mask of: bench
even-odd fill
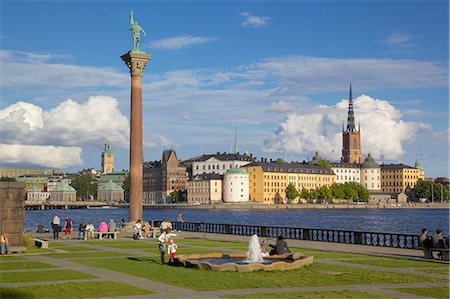
[[[117,239],[117,236],[119,232],[115,231],[117,232],[93,232],[94,239],[97,238],[101,240],[102,239],[106,237],[111,236],[114,238],[112,239]],[[85,241],[87,238],[87,232],[84,238]]]
[[[426,259],[427,258],[433,259],[434,257],[434,253],[439,254],[440,254],[440,259],[444,260],[445,261],[449,261],[449,248],[445,248],[427,247],[419,247],[419,249],[423,251]]]
[[[34,242],[36,247],[43,248],[45,249],[48,248],[49,244],[49,242],[44,240],[34,238],[33,240]]]
[[[22,253],[26,251],[26,247],[24,246],[10,246],[9,249],[10,252],[13,253]]]

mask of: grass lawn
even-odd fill
[[[0,264],[0,270],[16,270],[21,269],[19,270],[28,269],[37,269],[48,268],[52,268],[56,267],[50,264],[39,262],[11,262],[9,263],[4,263]]]
[[[450,268],[448,267],[438,267],[440,268],[424,269],[418,269],[422,272],[433,273],[439,274],[450,275]]]
[[[237,242],[219,241],[200,239],[178,239],[177,242],[182,243],[186,243],[194,245],[198,245],[212,247],[243,247],[248,248],[248,243],[242,242]]]
[[[11,255],[0,255],[0,261],[5,261],[18,260],[22,260],[26,259],[24,257],[20,255],[13,254]]]
[[[235,295],[228,295],[223,297],[235,299],[269,299],[273,298],[294,299],[298,298],[319,299],[327,299],[329,298],[338,299],[342,298],[357,299],[363,298],[368,299],[393,299],[397,297],[390,297],[376,294],[372,294],[364,292],[351,291],[347,290],[343,290],[341,291],[334,291],[312,292],[302,292],[280,293],[257,294]]]
[[[47,281],[63,280],[84,279],[96,278],[98,277],[88,274],[87,274],[73,270],[66,269],[64,270],[54,270],[36,271],[22,272],[18,273],[12,272],[1,273],[1,279],[2,283],[28,282]]]
[[[153,246],[157,247],[157,241],[152,242],[144,241],[146,240],[125,241],[104,241],[101,240],[97,241],[88,241],[85,243],[93,245],[98,245],[106,247],[125,249],[134,249],[138,250],[143,249],[143,250],[148,249]]]
[[[358,254],[341,252],[331,252],[315,250],[300,248],[296,248],[294,247],[289,249],[294,252],[301,252],[305,254],[307,256],[313,256],[316,258],[373,258],[373,256],[366,255],[362,254]]]
[[[59,253],[55,253],[47,254],[46,256],[54,258],[85,258],[106,257],[127,256],[128,254],[120,252],[110,251],[87,251],[85,252],[79,252]]]
[[[150,294],[153,292],[137,288],[133,286],[117,282],[109,281],[96,281],[94,282],[88,282],[52,284],[22,287],[17,287],[1,288],[0,293],[2,298],[68,298],[66,299],[75,298],[89,298],[106,297]]]
[[[405,288],[395,289],[401,292],[404,292],[421,296],[424,296],[436,298],[449,298],[449,287],[436,287],[432,288]]]
[[[437,278],[423,277],[408,274],[379,271],[341,266],[331,266],[317,262],[300,269],[282,272],[272,272],[258,271],[249,273],[227,272],[218,272],[166,266],[160,265],[158,257],[137,257],[135,258],[118,258],[95,260],[96,259],[71,260],[75,262],[96,267],[104,268],[174,285],[199,290],[255,288],[300,287],[311,286],[357,284],[362,283],[369,284],[392,283],[433,282],[442,282],[447,280]]]
[[[437,263],[430,262],[426,261],[421,261],[401,259],[385,258],[372,258],[373,259],[350,260],[346,261],[346,262],[358,264],[386,267],[394,268],[411,267],[415,268],[418,267],[428,267],[443,268],[448,269],[448,265]]]
[[[58,248],[58,249],[71,252],[86,251],[98,251],[98,249],[92,248],[81,246],[63,246],[65,247]]]

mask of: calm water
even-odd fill
[[[185,209],[180,210],[174,209],[144,209],[144,220],[161,220],[165,218],[174,221],[181,210],[185,221],[219,223],[285,226],[318,228],[372,231],[418,234],[424,226],[432,233],[437,229],[441,229],[446,236],[449,231],[449,209],[329,209],[321,210],[315,209],[254,211],[256,210],[207,210]],[[27,210],[25,220],[25,231],[29,232],[35,230],[37,224],[42,221],[46,228],[50,228],[50,223],[55,212],[59,215],[62,221],[65,215],[70,215],[76,229],[81,221],[93,221],[97,229],[99,221],[104,219],[108,222],[112,217],[118,225],[123,217],[128,221],[129,211],[127,207],[118,209],[83,209],[61,210]]]

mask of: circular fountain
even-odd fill
[[[250,240],[248,252],[242,252],[226,254],[220,253],[199,254],[189,255],[180,255],[175,258],[175,265],[191,268],[218,271],[227,271],[248,272],[260,270],[271,271],[288,270],[297,269],[312,263],[314,258],[311,256],[307,257],[299,252],[289,253],[281,255],[264,256],[263,252],[261,250],[258,237],[257,235],[253,235]]]

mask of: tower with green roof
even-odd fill
[[[114,171],[114,154],[112,150],[111,149],[111,143],[110,145],[109,141],[106,141],[104,148],[104,150],[102,153],[102,174],[106,174],[113,173]]]

